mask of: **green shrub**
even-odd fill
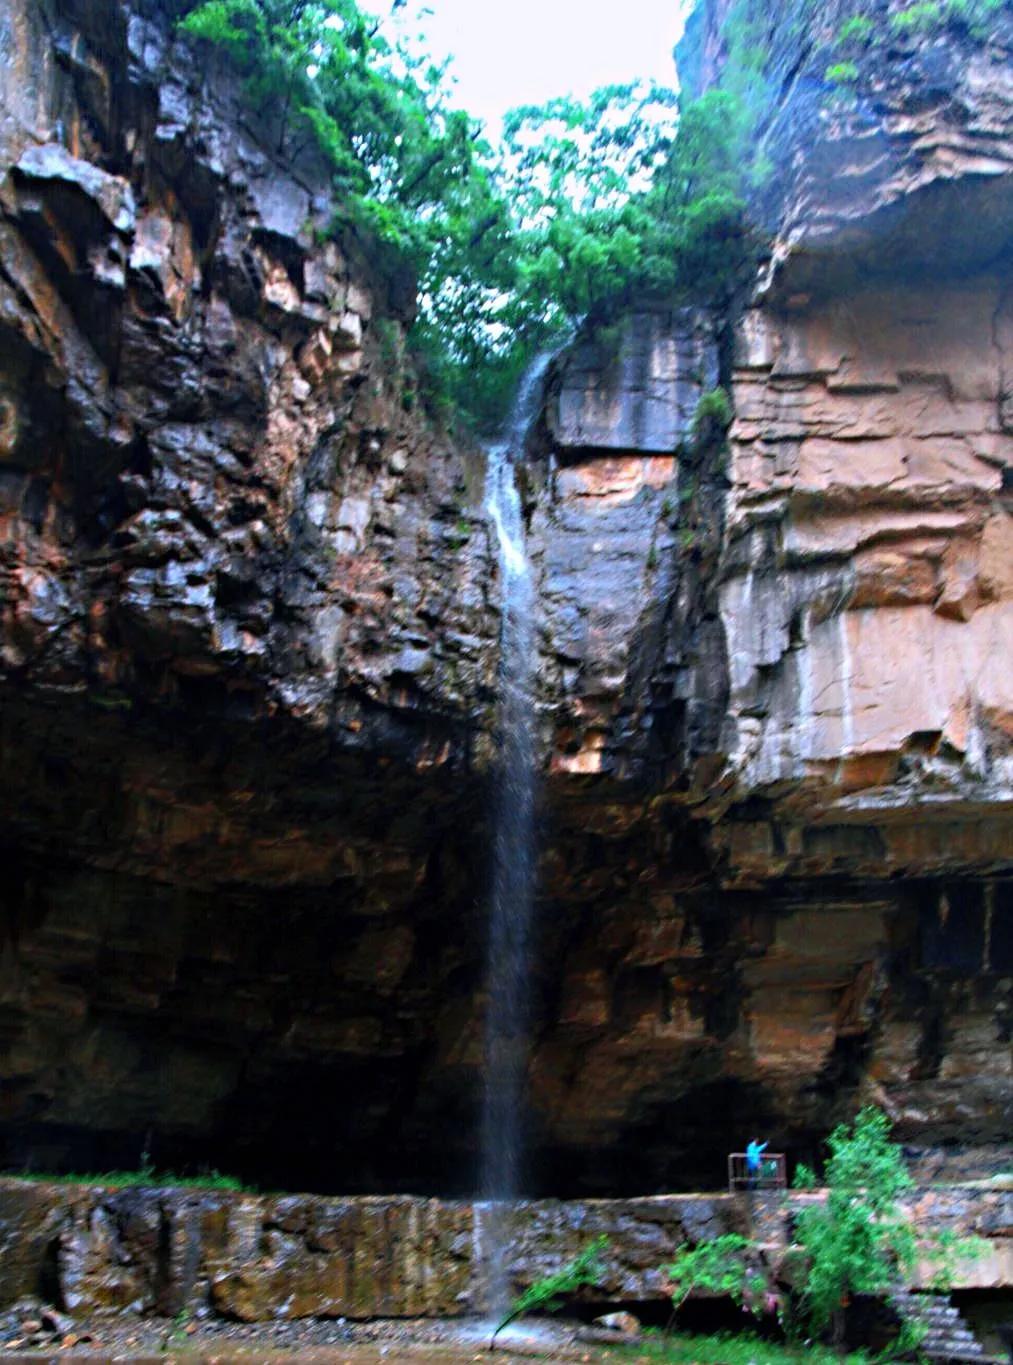
[[[840,26],[835,40],[838,45],[857,44],[865,44],[869,42],[874,32],[874,25],[871,19],[864,15],[859,14],[848,17]]]
[[[727,392],[721,385],[705,392],[700,398],[694,419],[698,423],[709,420],[724,428],[730,426],[733,415],[731,401]]]
[[[902,37],[924,36],[934,31],[944,22],[945,15],[942,5],[935,0],[916,0],[916,3],[892,15],[889,22],[891,31],[895,36]]]
[[[825,78],[828,83],[836,85],[852,84],[858,81],[860,73],[855,62],[849,60],[830,65],[826,68]]]
[[[691,432],[693,445],[699,449],[711,444],[723,444],[725,435],[733,419],[733,410],[729,395],[723,387],[719,386],[704,393],[699,400],[692,422]]]
[[[672,1263],[661,1268],[669,1281],[673,1307],[677,1310],[693,1292],[717,1296],[728,1296],[741,1307],[749,1296],[750,1306],[759,1311],[766,1282],[764,1277],[750,1266],[750,1260],[755,1258],[755,1248],[750,1240],[737,1234],[725,1234],[710,1242],[704,1242],[692,1248],[681,1248]]]

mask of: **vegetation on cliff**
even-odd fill
[[[323,150],[332,168],[337,209],[334,229],[365,235],[376,259],[390,270],[410,268],[418,283],[419,313],[410,340],[428,380],[429,397],[483,425],[498,418],[517,374],[533,350],[583,316],[604,314],[631,299],[722,301],[733,290],[749,252],[743,214],[750,118],[744,94],[729,87],[681,103],[674,91],[654,85],[607,86],[585,101],[563,98],[516,110],[506,119],[502,146],[492,147],[475,121],[452,105],[445,65],[434,62],[420,41],[395,40],[353,0],[198,0],[188,5],[179,27],[190,39],[221,49],[243,75],[250,98],[272,113],[278,152],[294,157],[311,140]]]
[[[726,1295],[758,1316],[773,1311],[792,1336],[802,1330],[816,1339],[832,1331],[835,1344],[844,1341],[844,1311],[853,1296],[888,1297],[899,1285],[908,1283],[919,1261],[933,1268],[936,1288],[947,1288],[961,1259],[975,1258],[983,1247],[977,1239],[919,1232],[900,1200],[914,1188],[901,1147],[891,1140],[889,1119],[879,1110],[871,1106],[860,1110],[852,1123],[839,1124],[827,1138],[828,1155],[820,1195],[794,1214],[794,1245],[789,1254],[792,1263],[791,1292],[785,1295],[774,1283],[761,1246],[741,1236],[728,1235],[681,1250],[666,1271],[676,1309],[691,1294]],[[798,1189],[816,1188],[816,1175],[802,1164],[795,1175]],[[910,1324],[901,1332],[905,1349],[910,1345]]]

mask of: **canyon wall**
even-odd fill
[[[326,170],[245,105],[227,69],[195,63],[159,0],[17,0],[0,19],[0,509],[3,889],[0,893],[0,1164],[41,1168],[213,1164],[283,1188],[470,1193],[481,1061],[482,967],[498,628],[495,545],[482,508],[482,452],[447,438],[421,413],[404,339],[414,306],[410,282],[380,275],[366,243],[334,235]],[[532,560],[538,580],[544,780],[532,1100],[534,1190],[640,1193],[721,1182],[724,1152],[758,1130],[800,1156],[862,1099],[884,1104],[927,1175],[987,1174],[1004,1161],[1013,1104],[1011,555],[1009,238],[1013,121],[1009,19],[999,11],[984,38],[950,25],[923,43],[882,41],[845,95],[823,77],[834,12],[791,29],[772,8],[763,149],[774,169],[754,206],[774,245],[736,315],[645,308],[578,342],[557,360],[524,471]],[[714,80],[723,61],[718,5],[700,11],[686,67]],[[700,397],[721,383],[732,398],[733,424],[696,419]]]

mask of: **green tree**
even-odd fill
[[[913,1186],[899,1147],[890,1140],[889,1122],[879,1109],[867,1108],[859,1112],[852,1125],[840,1124],[828,1138],[829,1158],[825,1170],[826,1201],[802,1209],[796,1217],[796,1240],[805,1255],[805,1274],[799,1289],[800,1312],[817,1334],[833,1324],[835,1341],[843,1337],[843,1310],[852,1294],[880,1295],[915,1265],[917,1246],[911,1224],[899,1205],[899,1198]],[[812,1172],[801,1166],[795,1184],[801,1188],[813,1182]]]
[[[976,1256],[981,1248],[978,1240],[918,1234],[899,1200],[913,1187],[900,1146],[890,1139],[890,1122],[880,1110],[869,1106],[860,1111],[852,1124],[841,1124],[828,1136],[829,1155],[824,1173],[825,1199],[800,1210],[795,1219],[795,1238],[803,1256],[803,1275],[797,1290],[799,1312],[815,1334],[832,1328],[835,1343],[843,1338],[844,1310],[852,1295],[882,1296],[912,1271],[919,1260],[935,1264],[937,1288],[945,1288],[959,1259]],[[796,1187],[807,1188],[815,1184],[814,1172],[801,1165],[796,1175]]]
[[[193,40],[219,47],[245,78],[247,93],[276,125],[277,150],[293,158],[314,142],[330,162],[335,192],[337,228],[363,236],[377,265],[390,271],[410,269],[423,302],[422,349],[426,346],[426,328],[437,335],[451,360],[473,368],[505,294],[512,288],[516,268],[509,249],[513,222],[495,178],[492,153],[474,120],[450,104],[445,70],[416,45],[388,39],[381,24],[351,0],[199,0],[180,21],[180,31]]]
[[[735,90],[715,90],[681,105],[673,91],[657,84],[609,85],[583,100],[560,98],[508,114],[502,148],[494,152],[475,121],[454,106],[446,66],[431,60],[423,39],[400,36],[350,0],[179,0],[187,9],[178,27],[190,42],[219,49],[240,73],[281,154],[293,159],[314,144],[330,163],[335,191],[335,232],[357,234],[382,272],[414,279],[419,306],[408,344],[430,398],[482,425],[492,425],[532,352],[588,314],[600,316],[647,297],[670,301],[723,301],[733,292],[749,260],[751,244],[743,225],[757,60],[738,29],[735,44],[747,54],[733,66],[746,72]]]

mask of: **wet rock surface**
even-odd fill
[[[565,459],[569,451],[608,450],[670,455],[684,444],[693,424],[700,397],[717,386],[719,374],[716,319],[703,309],[684,309],[631,314],[569,346],[559,361],[556,398],[549,408],[548,421],[555,446]]]
[[[419,411],[403,335],[413,307],[406,281],[378,278],[361,244],[332,237],[329,179],[305,148],[295,158],[243,103],[226,69],[196,64],[155,0],[46,0],[0,13],[0,382],[0,762],[3,776],[0,995],[0,1164],[41,1169],[218,1166],[266,1186],[468,1195],[474,1188],[498,602],[479,455],[435,432]],[[1007,110],[1002,20],[986,42],[944,33],[922,52],[879,48],[852,108],[812,84],[825,15],[773,50],[783,92],[763,132],[782,172],[764,212],[777,235],[771,266],[741,318],[649,310],[588,335],[557,363],[524,471],[530,554],[537,579],[544,784],[531,1115],[533,1191],[633,1193],[720,1183],[725,1153],[757,1130],[800,1157],[861,1099],[882,1103],[927,1171],[985,1177],[1008,1164],[1013,986],[1010,862],[1010,487]],[[699,396],[720,382],[734,401],[730,432],[693,422]],[[858,136],[883,150],[864,175],[836,175],[833,147],[859,157]]]

